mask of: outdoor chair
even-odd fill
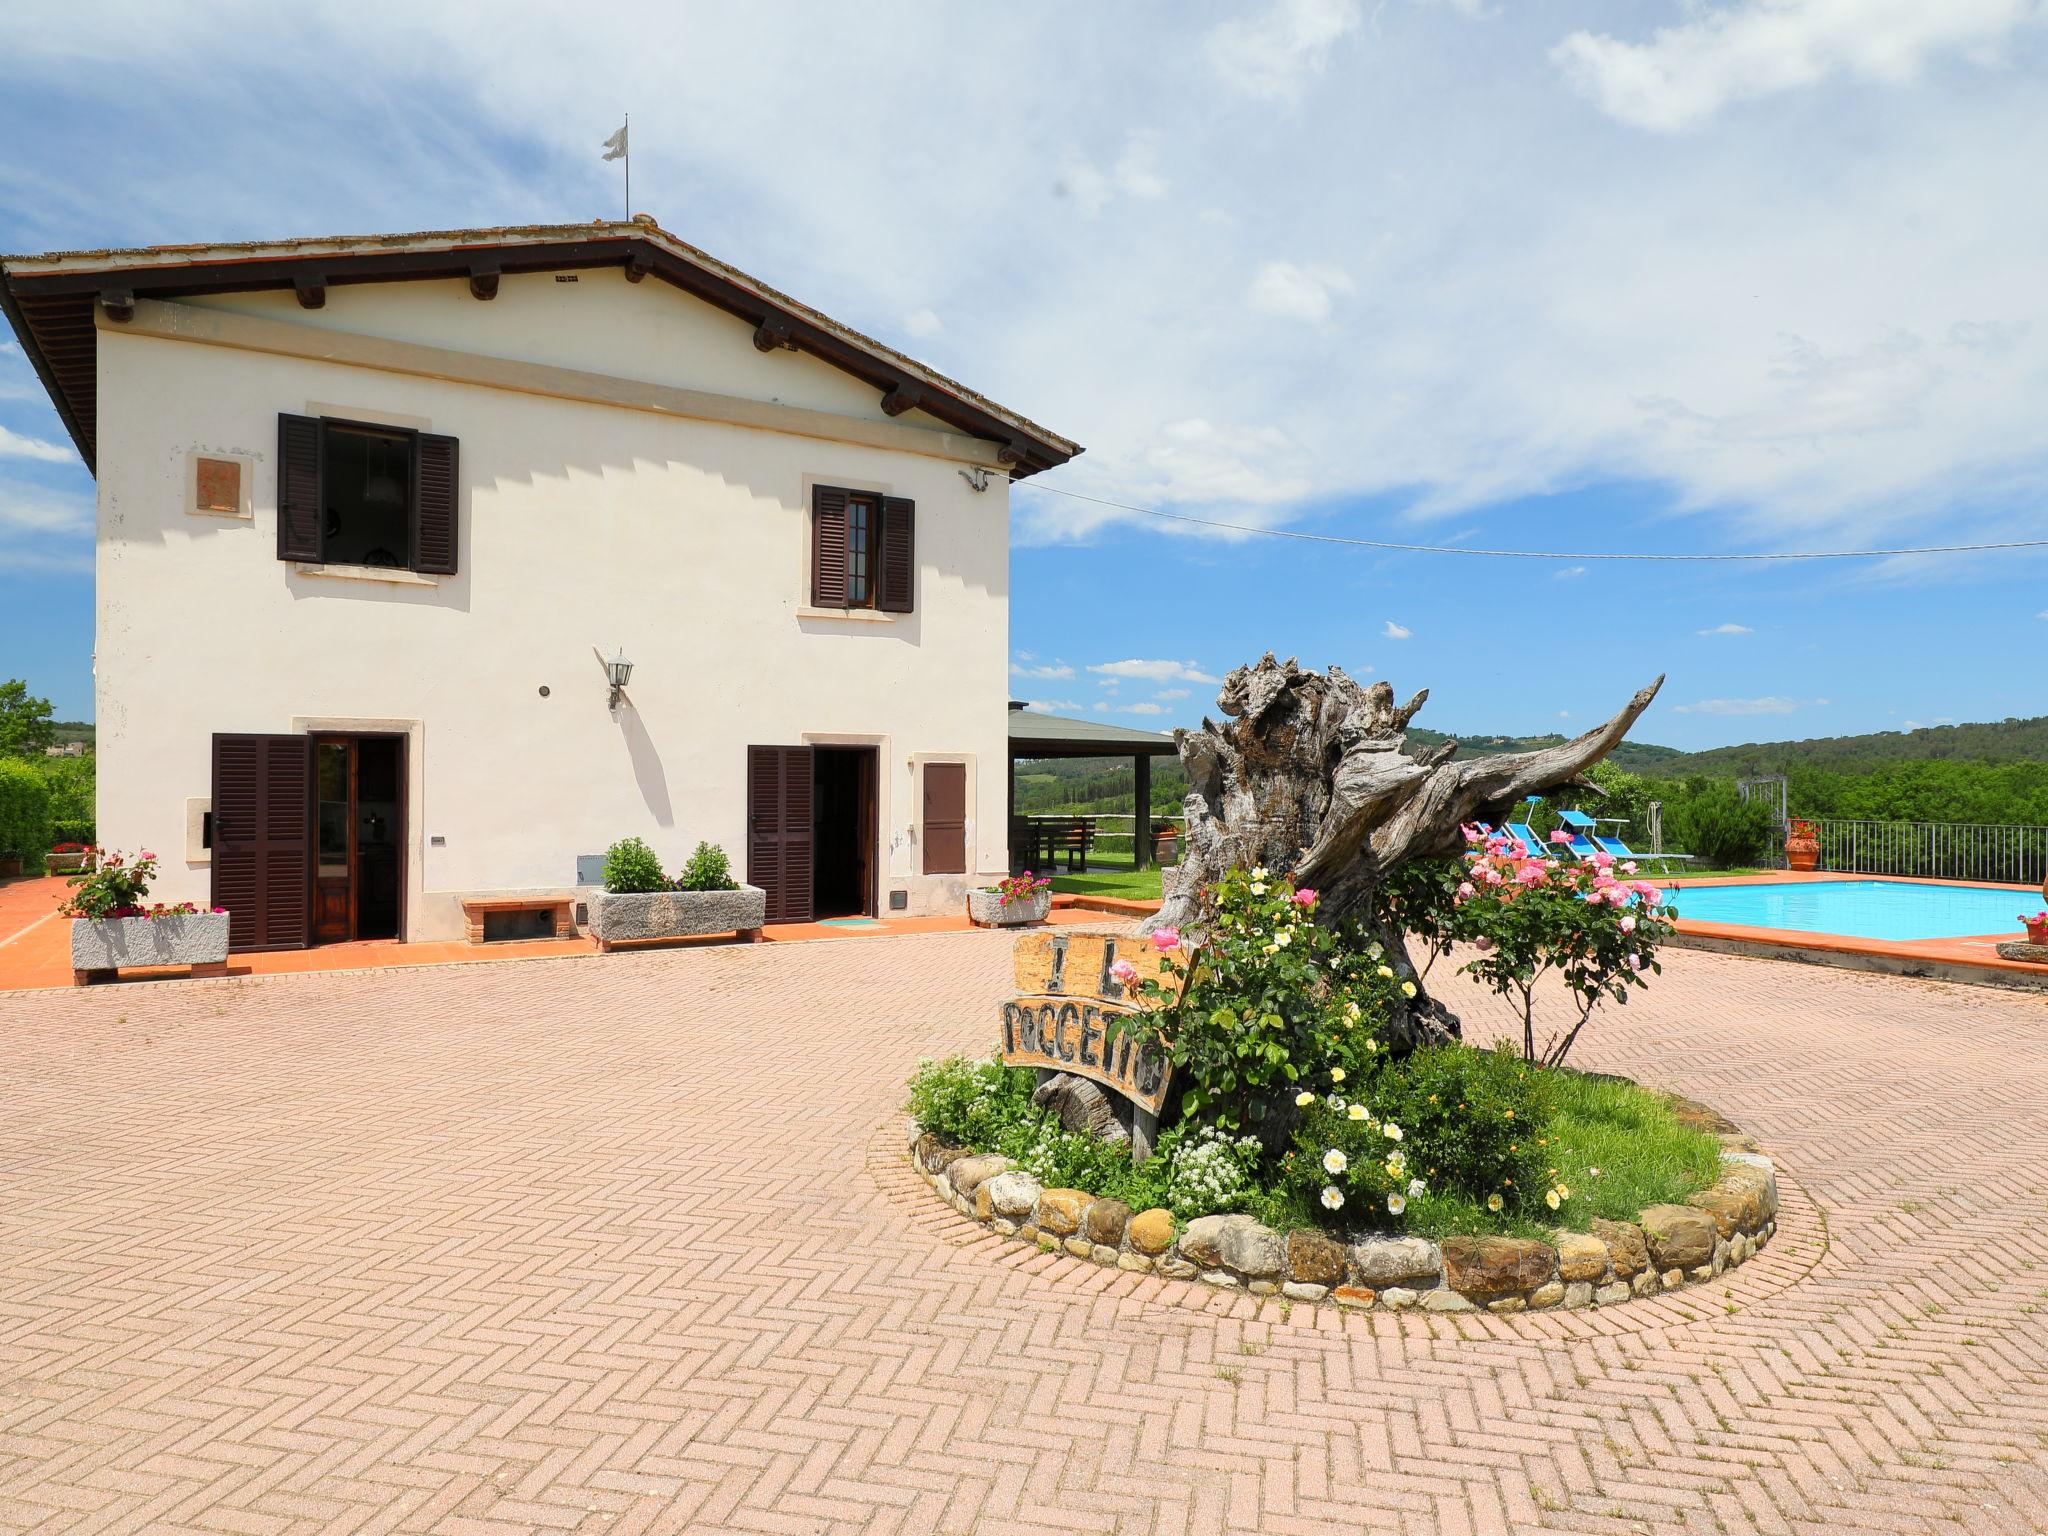
[[[1504,829],[1509,836],[1522,842],[1526,846],[1528,858],[1548,860],[1553,857],[1545,841],[1525,822],[1520,823],[1510,822],[1505,824]]]

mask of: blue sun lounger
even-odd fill
[[[1504,824],[1504,829],[1509,836],[1522,842],[1526,847],[1530,858],[1547,859],[1552,857],[1549,849],[1544,840],[1526,823],[1509,822]]]
[[[1583,860],[1591,860],[1601,851],[1592,837],[1596,824],[1593,818],[1577,810],[1561,810],[1558,815],[1571,840],[1565,845],[1573,856]]]

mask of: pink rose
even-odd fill
[[[1531,862],[1523,866],[1516,877],[1523,885],[1532,885],[1543,882],[1547,877],[1547,870],[1541,863]]]
[[[1615,861],[1612,855],[1603,850],[1596,853],[1594,857],[1594,864],[1603,871],[1611,867]]]
[[[1110,973],[1117,981],[1126,986],[1132,985],[1138,980],[1139,972],[1133,963],[1127,959],[1119,959],[1111,965]]]
[[[1462,881],[1456,889],[1458,897],[1462,899],[1468,899],[1476,894],[1476,889],[1470,881]]]
[[[1475,845],[1481,843],[1484,839],[1484,835],[1474,826],[1467,824],[1461,828],[1464,841],[1469,845]]]
[[[1622,932],[1626,933],[1633,933],[1637,925],[1637,919],[1632,913],[1622,917],[1619,925]]]
[[[1320,894],[1312,888],[1302,888],[1295,891],[1291,899],[1298,906],[1305,909],[1314,905]]]
[[[1178,927],[1166,926],[1156,930],[1150,935],[1155,948],[1162,953],[1170,952],[1180,948],[1182,941]]]
[[[1624,889],[1617,887],[1607,892],[1607,899],[1610,905],[1619,908],[1627,905],[1629,898],[1629,893]]]
[[[1624,861],[1621,866],[1622,872],[1626,875],[1634,875],[1638,870],[1638,864],[1634,861]]]
[[[1494,941],[1484,936],[1480,936],[1474,939],[1474,946],[1482,953],[1490,952],[1494,947]]]
[[[1639,973],[1644,969],[1645,962],[1640,955],[1630,955],[1628,962],[1629,966],[1632,971]]]

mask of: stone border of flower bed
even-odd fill
[[[1756,1254],[1775,1233],[1779,1201],[1775,1167],[1751,1139],[1707,1106],[1669,1095],[1679,1119],[1720,1136],[1723,1168],[1716,1183],[1679,1204],[1649,1207],[1633,1223],[1595,1219],[1591,1234],[1558,1231],[1551,1242],[1495,1236],[1428,1238],[1386,1235],[1348,1242],[1313,1227],[1280,1234],[1244,1214],[1199,1217],[1179,1229],[1164,1208],[1134,1213],[1125,1203],[1074,1189],[1048,1189],[997,1154],[976,1154],[946,1145],[910,1121],[906,1148],[913,1165],[953,1208],[998,1234],[1105,1266],[1306,1303],[1331,1302],[1347,1308],[1450,1313],[1602,1307],[1712,1279]]]

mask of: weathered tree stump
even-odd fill
[[[1199,731],[1177,730],[1174,738],[1191,785],[1185,804],[1187,835],[1182,863],[1164,873],[1164,905],[1148,926],[1200,926],[1199,893],[1234,867],[1268,867],[1320,892],[1319,920],[1359,919],[1386,946],[1392,965],[1419,984],[1417,996],[1392,1023],[1390,1043],[1397,1048],[1458,1035],[1457,1017],[1422,990],[1402,937],[1379,919],[1376,896],[1388,873],[1410,859],[1454,856],[1465,849],[1461,828],[1474,820],[1498,825],[1528,796],[1569,788],[1599,793],[1582,775],[1618,744],[1661,687],[1661,675],[1603,725],[1569,742],[1541,750],[1456,762],[1457,742],[1446,742],[1419,760],[1403,753],[1403,730],[1428,697],[1425,689],[1399,707],[1384,680],[1363,688],[1337,667],[1319,674],[1266,655],[1255,665],[1232,670],[1217,696],[1223,724],[1205,718]]]

